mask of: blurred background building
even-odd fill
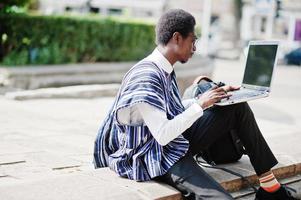
[[[250,40],[255,39],[273,39],[280,40],[284,45],[281,46],[280,57],[282,57],[286,54],[293,49],[300,47],[301,33],[301,1],[297,0],[282,0],[284,1],[276,0],[244,0],[242,9],[241,28],[241,32],[240,37],[241,41],[245,43]]]

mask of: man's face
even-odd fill
[[[182,39],[180,43],[179,44],[179,51],[178,53],[179,57],[179,61],[182,63],[186,63],[192,56],[196,50],[195,43],[197,39],[196,35],[192,32],[193,33],[189,33],[189,34],[186,38],[182,37]]]

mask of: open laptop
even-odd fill
[[[277,55],[279,42],[275,41],[251,41],[249,44],[248,53],[243,80],[242,83],[241,88],[238,90],[230,92],[232,95],[231,97],[223,99],[214,105],[224,106],[238,103],[269,96],[271,83],[274,70],[275,66],[277,62]]]

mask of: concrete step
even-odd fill
[[[77,170],[69,171],[69,173],[64,173],[60,175],[56,174],[50,174],[27,179],[19,179],[19,181],[17,176],[15,181],[6,181],[2,179],[9,179],[13,178],[4,174],[1,179],[0,189],[1,199],[7,199],[11,200],[20,199],[28,200],[51,199],[75,199],[102,199],[106,200],[127,199],[150,199],[173,200],[178,200],[182,199],[180,192],[165,184],[159,183],[153,181],[143,182],[137,182],[127,179],[118,177],[116,173],[107,168],[103,168],[94,170],[90,168],[81,168],[81,166],[77,166]],[[239,198],[252,194],[249,189],[241,191],[246,185],[241,179],[237,177],[220,170],[204,168],[207,172],[217,180],[224,188],[232,193],[234,197]],[[280,180],[285,179],[282,183],[286,183],[289,177],[300,178],[301,170],[301,163],[294,163],[289,159],[280,158],[279,163],[274,169],[275,176]],[[232,170],[241,174],[249,180],[253,184],[257,184],[257,178],[245,156],[239,162],[222,166]]]
[[[159,183],[153,181],[143,182],[137,182],[123,178],[118,177],[115,173],[107,168],[101,168],[101,169],[79,172],[75,172],[71,174],[65,174],[58,176],[53,176],[24,181],[15,182],[14,184],[10,183],[1,185],[0,188],[1,199],[7,199],[14,200],[20,199],[29,200],[52,199],[61,200],[70,199],[74,200],[87,199],[93,200],[94,199],[114,200],[119,199],[150,199],[173,200],[178,200],[182,199],[180,192],[165,184]],[[244,185],[240,179],[234,179],[223,175],[221,178],[225,180],[221,183],[228,191],[233,189],[233,184],[238,188]],[[277,177],[284,177],[289,174],[282,172],[286,171],[290,171],[290,167],[282,167],[282,169],[278,168],[273,171]],[[252,191],[248,190],[232,193],[232,195],[237,198],[241,198],[250,195],[254,195]],[[220,179],[217,175],[217,173],[206,169],[215,179]],[[296,180],[299,176],[298,176],[294,175]],[[281,181],[284,183],[287,181]]]
[[[72,85],[85,84],[93,84],[98,81],[98,83],[106,83],[109,81],[112,83],[120,81],[123,75],[134,63],[132,62],[125,62],[121,63],[97,63],[91,64],[91,63],[59,65],[32,66],[10,67],[0,67],[0,82],[2,85],[25,89],[34,89],[46,87],[55,87]]]
[[[288,156],[276,155],[279,162],[272,170],[276,178],[280,180],[286,178],[292,177],[301,174],[301,160]],[[249,185],[239,177],[236,176],[219,169],[204,168],[206,172],[207,172],[224,187],[227,191],[232,192],[238,191],[247,187]],[[223,167],[227,169],[231,170],[242,175],[246,179],[253,185],[258,185],[258,178],[254,171],[253,167],[251,165],[248,157],[243,155],[242,159],[235,163],[228,164],[222,165],[218,165],[219,167]]]
[[[126,62],[118,63],[105,63],[83,64],[58,65],[50,66],[30,66],[14,67],[0,67],[0,85],[13,88],[30,89],[34,89],[50,87],[58,87],[75,85],[96,84],[120,83],[124,75],[136,62]],[[213,71],[213,62],[210,58],[206,58],[198,56],[195,56],[187,63],[183,65],[179,63],[175,65],[177,76],[179,83],[180,91],[183,91],[185,87],[191,84],[191,83],[196,76],[201,75],[211,76]]]
[[[295,190],[296,191],[301,191],[301,175],[297,175],[292,177],[282,179],[281,178],[280,183],[285,185]],[[231,195],[235,198],[233,199],[246,200],[254,200],[255,198],[255,192],[254,190],[250,188],[247,188],[236,192],[232,192]],[[301,194],[298,193],[295,197],[301,198]],[[259,186],[255,187],[258,188]]]
[[[115,96],[120,86],[119,84],[104,84],[102,85],[88,85],[70,86],[58,88],[45,88],[33,90],[28,90],[11,92],[7,92],[4,96],[9,99],[18,100],[40,99],[59,98],[93,98],[100,97]]]

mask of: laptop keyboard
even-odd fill
[[[264,93],[259,91],[245,90],[237,90],[239,91],[232,92],[232,96],[228,98],[230,99],[228,100],[243,99],[248,98],[256,96],[263,94]]]

